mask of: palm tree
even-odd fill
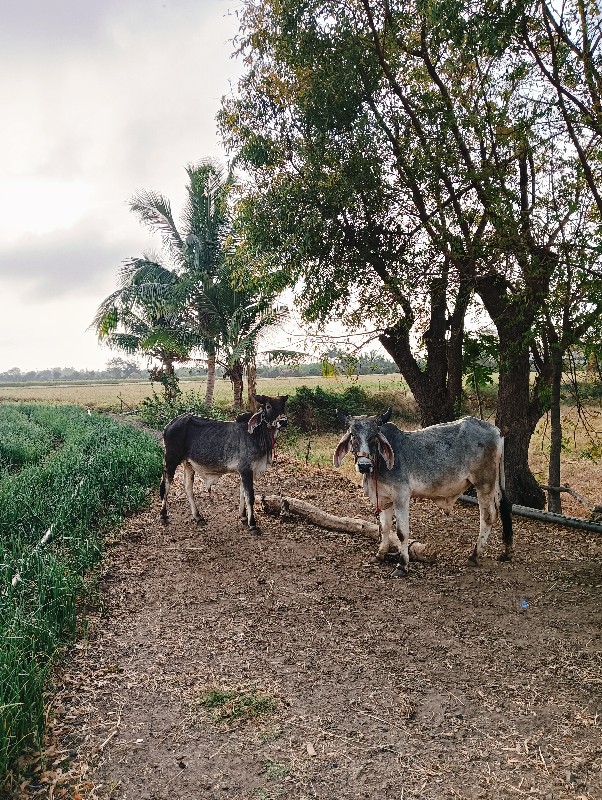
[[[181,304],[189,306],[190,323],[197,338],[197,346],[206,353],[208,370],[205,405],[211,408],[214,393],[217,346],[216,338],[219,334],[209,320],[194,311],[194,298],[215,275],[223,256],[223,244],[230,230],[230,218],[227,200],[233,182],[231,173],[226,175],[221,167],[211,160],[204,160],[195,165],[187,165],[186,170],[188,177],[187,194],[181,216],[180,231],[175,224],[169,200],[159,193],[148,191],[141,191],[130,200],[130,209],[138,215],[142,223],[161,234],[165,251],[180,280],[179,292]]]
[[[183,322],[179,291],[179,280],[177,275],[148,256],[125,262],[120,271],[120,286],[99,305],[91,327],[95,328],[100,339],[113,348],[129,354],[140,353],[151,359],[159,360],[162,367],[151,370],[151,377],[163,384],[167,398],[172,401],[179,390],[174,364],[188,360],[193,349],[198,346],[198,342]]]
[[[242,409],[243,376],[246,367],[249,384],[249,394],[253,393],[253,370],[258,342],[262,334],[279,323],[283,318],[283,313],[274,309],[274,292],[263,290],[248,278],[242,283],[233,271],[231,262],[226,261],[196,295],[195,304],[197,311],[214,332],[221,356],[221,363],[233,386],[233,404],[236,409]]]
[[[167,350],[160,356],[167,376],[172,375],[176,384],[173,361],[188,359],[196,348],[207,355],[208,372],[205,403],[208,408],[213,402],[216,364],[220,363],[232,381],[235,407],[241,409],[244,367],[253,382],[253,367],[258,339],[261,333],[282,317],[272,309],[275,292],[268,285],[252,278],[243,243],[236,235],[228,200],[234,179],[211,160],[186,167],[189,181],[179,229],[175,224],[169,200],[157,192],[141,191],[131,199],[130,207],[144,225],[161,234],[165,257],[163,261],[147,256],[125,262],[121,270],[119,288],[101,303],[93,324],[100,336],[122,348],[126,346],[147,353],[151,341],[156,349],[160,342],[169,343],[176,355],[168,368]],[[141,316],[150,329],[136,338]],[[157,336],[150,336],[151,328]],[[128,330],[134,324],[136,331]]]

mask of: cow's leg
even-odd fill
[[[474,548],[469,558],[469,562],[476,567],[479,559],[482,555],[484,550],[493,525],[497,518],[497,505],[495,501],[495,492],[488,489],[486,490],[477,488],[477,494],[480,516],[480,529],[478,538]]]
[[[171,464],[165,461],[163,475],[160,486],[160,496],[162,501],[160,514],[163,524],[168,524],[167,498],[170,487],[174,477],[177,464]]]
[[[395,578],[407,576],[409,565],[409,517],[410,499],[409,494],[397,499],[395,506],[396,526],[396,534],[391,539],[391,543],[397,547],[399,551],[399,560],[395,569],[391,576]]]
[[[160,496],[162,500],[160,513],[163,524],[167,524],[168,520],[167,503],[167,496],[170,488],[171,482],[170,478],[166,469],[164,469],[162,480],[160,486]]]
[[[251,470],[245,470],[240,472],[241,478],[241,485],[245,503],[248,526],[249,526],[249,532],[253,534],[260,534],[261,532],[256,523],[256,520],[254,514],[254,496],[253,473]]]
[[[393,505],[388,508],[381,510],[379,517],[379,521],[381,538],[376,557],[379,560],[385,560],[385,558],[390,549],[390,538],[392,534],[393,510]]]
[[[240,489],[239,514],[241,523],[245,526],[248,525],[248,521],[247,516],[245,495],[242,477],[241,476]]]
[[[184,464],[184,485],[185,491],[190,507],[192,516],[196,523],[200,525],[206,524],[206,521],[199,513],[194,496],[193,488],[195,472],[192,466],[187,460]]]

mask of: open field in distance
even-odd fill
[[[103,383],[71,384],[67,382],[56,384],[51,383],[47,384],[0,386],[0,401],[60,403],[73,403],[104,411],[116,411],[127,410],[126,406],[135,407],[141,400],[151,395],[151,384],[147,381],[125,381],[117,383]],[[281,378],[258,378],[258,392],[262,394],[279,395],[292,394],[297,386],[307,386],[312,388],[319,386],[335,391],[341,391],[348,386],[357,383],[368,391],[391,390],[399,390],[405,396],[412,398],[407,386],[398,373],[385,375],[364,375],[352,378],[326,378],[317,376]],[[225,379],[216,380],[215,399],[218,404],[228,406],[232,401],[232,389],[230,381]],[[179,379],[183,392],[195,391],[204,394],[207,380],[197,378],[191,379]],[[157,385],[157,392],[160,393],[161,387]]]

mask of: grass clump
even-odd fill
[[[5,405],[0,416],[0,466],[12,472],[29,463],[34,463],[38,461],[52,449],[54,440],[52,432],[36,422],[25,408],[9,405]]]
[[[274,695],[255,689],[245,689],[210,687],[196,699],[195,704],[205,709],[216,723],[224,722],[244,722],[277,713],[279,706],[279,701]]]
[[[290,767],[287,764],[269,759],[265,759],[265,764],[266,776],[268,781],[280,781],[288,777],[291,773]]]

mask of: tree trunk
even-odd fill
[[[477,279],[476,289],[497,329],[500,343],[500,368],[496,423],[505,439],[505,465],[506,489],[510,502],[538,509],[545,508],[545,496],[530,469],[528,458],[530,441],[538,422],[545,410],[536,384],[531,394],[529,347],[533,337],[532,326],[537,314],[545,303],[550,278],[558,259],[552,251],[532,245],[527,258],[522,264],[525,285],[520,292],[513,288],[503,274],[492,272]]]
[[[230,368],[230,378],[233,388],[233,407],[237,410],[243,410],[243,403],[242,399],[243,393],[243,366],[241,360],[236,360]]]
[[[165,356],[163,359],[163,380],[162,380],[165,396],[167,401],[170,405],[174,404],[177,397],[180,394],[179,383],[175,370],[174,362],[172,358]]]
[[[216,367],[216,358],[215,351],[211,353],[208,353],[207,360],[207,381],[205,399],[205,405],[207,408],[211,408],[213,404],[214,391],[215,387]]]
[[[533,508],[544,508],[545,503],[544,495],[529,467],[529,444],[539,417],[534,420],[530,407],[529,388],[530,370],[528,349],[518,353],[513,347],[513,359],[507,359],[501,348],[501,357],[496,424],[505,440],[504,465],[507,495],[511,502]]]
[[[562,429],[560,410],[562,371],[562,354],[560,348],[553,344],[551,350],[551,357],[553,365],[551,392],[550,414],[551,424],[550,456],[548,474],[548,486],[553,487],[561,487],[561,471]],[[557,513],[562,513],[561,492],[548,489],[548,510]]]
[[[462,384],[462,343],[465,314],[469,296],[464,290],[456,298],[456,307],[451,318],[447,320],[446,295],[446,276],[431,285],[430,325],[424,336],[427,352],[427,364],[423,370],[413,356],[410,338],[410,331],[414,320],[409,303],[404,308],[405,316],[394,326],[384,331],[378,339],[394,360],[410,389],[419,408],[421,423],[423,427],[456,419],[460,409]]]
[[[257,405],[254,396],[257,390],[257,373],[255,359],[253,356],[247,360],[246,364],[247,382],[247,388],[248,406],[249,410],[253,412],[257,410]]]

